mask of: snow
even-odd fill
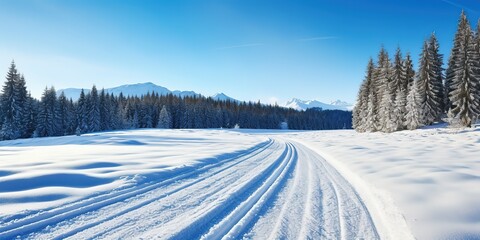
[[[390,222],[399,220],[398,213],[402,214],[415,237],[419,239],[480,239],[480,188],[480,161],[478,157],[478,149],[480,141],[480,131],[470,129],[426,128],[421,130],[396,132],[391,134],[377,133],[369,133],[359,134],[352,131],[329,131],[294,134],[294,138],[299,138],[308,143],[309,147],[316,149],[334,165],[346,178],[350,180],[368,204],[368,199],[363,193],[377,194],[377,202],[369,205],[379,205],[380,211],[390,211]],[[368,185],[369,191],[364,191],[354,182],[361,182]],[[395,203],[397,210],[392,206],[382,209],[382,205],[390,201]],[[371,206],[370,213],[374,212]]]
[[[360,134],[350,130],[328,131],[222,130],[170,130],[148,129],[99,133],[74,136],[0,141],[0,239],[20,237],[33,239],[72,238],[144,238],[209,239],[213,238],[294,239],[405,239],[480,238],[480,214],[480,162],[478,158],[479,131],[468,129],[430,128],[389,134],[377,133]]]

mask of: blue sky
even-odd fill
[[[441,45],[441,51],[448,56],[460,12],[464,8],[471,22],[475,25],[480,16],[480,0],[364,0],[271,1],[255,0],[184,0],[175,1],[67,0],[2,0],[0,4],[0,66],[6,74],[11,60],[15,60],[20,71],[25,74],[28,87],[35,97],[39,97],[45,86],[54,86],[58,89],[70,87],[89,88],[94,84],[107,88],[124,84],[150,81],[173,90],[194,90],[207,96],[222,91],[236,99],[283,103],[290,98],[315,99],[327,102],[339,99],[354,103],[358,87],[362,80],[369,57],[375,56],[382,45],[392,54],[397,46],[413,54],[416,66],[423,40],[435,30]]]

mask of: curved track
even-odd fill
[[[155,237],[167,239],[234,239],[243,238],[268,239],[378,239],[379,237],[369,213],[362,200],[350,184],[332,167],[321,156],[299,143],[284,139],[272,139],[244,152],[239,155],[183,173],[169,180],[144,184],[121,190],[100,195],[23,218],[10,220],[0,226],[0,239],[20,237],[34,239],[137,238],[150,239]]]

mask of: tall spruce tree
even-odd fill
[[[167,129],[172,127],[172,119],[170,114],[165,105],[163,105],[159,115],[158,121],[157,128],[160,128]]]
[[[438,51],[438,44],[434,34],[431,37],[428,41],[425,41],[422,49],[422,53],[420,56],[419,70],[417,75],[416,88],[418,95],[419,106],[422,109],[421,114],[421,123],[424,125],[429,125],[439,120],[443,112],[443,104],[444,106],[442,71],[441,65],[442,61],[442,57]]]
[[[441,120],[442,114],[443,116],[445,106],[444,97],[444,84],[443,86],[444,79],[443,70],[444,72],[443,65],[443,54],[440,53],[440,49],[438,41],[434,33],[433,32],[429,40],[429,47],[428,51],[431,64],[432,62],[431,76],[432,74],[432,92],[430,101],[434,107],[437,116],[435,120],[437,121]]]
[[[405,84],[408,84],[406,68],[402,56],[400,48],[397,49],[395,56],[393,77],[392,86],[391,90],[393,94],[392,98],[394,98],[393,122],[394,126],[394,130],[402,130],[404,126],[405,109],[406,105],[407,88],[405,88]]]
[[[57,105],[56,93],[53,87],[49,89],[45,87],[45,89],[41,99],[37,125],[36,131],[35,135],[39,137],[54,136],[61,135],[60,128],[60,118]]]
[[[93,132],[100,131],[101,129],[100,107],[100,102],[98,94],[98,92],[95,85],[94,85],[91,90],[87,103],[87,114],[88,128],[89,132]]]
[[[409,88],[408,92],[406,109],[405,124],[404,124],[407,129],[412,130],[416,129],[421,126],[420,119],[421,118],[420,113],[420,109],[418,105],[417,95],[416,84],[413,82],[409,84]]]
[[[444,87],[445,87],[445,111],[448,111],[456,106],[452,106],[452,104],[450,99],[451,93],[453,90],[452,85],[457,74],[455,69],[458,69],[459,60],[461,53],[460,51],[462,47],[463,39],[465,39],[465,35],[470,26],[464,11],[462,11],[458,23],[456,32],[454,37],[453,46],[450,55],[446,72]]]
[[[69,116],[70,113],[69,108],[69,103],[63,91],[59,95],[58,99],[57,110],[59,118],[59,120],[58,131],[60,135],[66,135],[68,134],[69,122],[71,120]]]
[[[87,100],[83,89],[82,89],[78,100],[76,106],[76,113],[77,125],[76,130],[77,134],[85,133],[88,132],[87,110]]]
[[[393,80],[393,75],[392,66],[388,57],[387,57],[381,65],[381,79],[383,83],[383,87],[378,89],[382,91],[378,94],[380,94],[381,98],[379,109],[380,131],[387,132],[392,132],[395,130],[394,113],[395,104],[394,103],[394,98],[395,88]]]
[[[376,68],[372,58],[368,63],[365,78],[360,90],[357,102],[358,106],[358,129],[359,130],[355,129],[360,132],[371,131],[367,126],[368,117],[369,109],[370,94],[373,94],[373,81],[375,69]],[[374,102],[371,103],[374,104]]]
[[[20,77],[16,68],[14,61],[12,62],[6,77],[6,81],[2,89],[2,93],[0,97],[0,102],[2,114],[2,127],[0,131],[0,135],[1,139],[6,140],[14,139],[18,138],[22,136],[22,130],[21,119],[23,112],[20,105],[16,102],[18,97],[17,89],[18,83]]]
[[[464,126],[471,126],[472,122],[477,118],[480,113],[480,68],[479,63],[480,59],[479,54],[475,48],[474,36],[465,14],[462,12],[454,42],[454,50],[452,50],[456,55],[453,65],[453,78],[449,86],[450,90],[449,96],[451,104],[449,112],[449,117],[452,118],[452,122],[457,122]]]

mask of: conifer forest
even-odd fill
[[[480,114],[480,20],[476,30],[473,30],[464,12],[462,12],[460,18],[446,69],[443,68],[443,56],[439,51],[440,46],[434,33],[424,42],[421,52],[417,71],[414,70],[411,56],[407,53],[404,57],[399,47],[391,61],[389,55],[382,46],[375,63],[372,58],[368,63],[365,78],[359,89],[356,106],[353,111],[353,126],[357,132],[392,132],[407,129],[411,130],[441,122],[447,122],[452,126],[468,127],[475,124]]]
[[[7,140],[34,137],[60,136],[113,130],[145,128],[240,128],[263,129],[278,129],[283,128],[303,130],[338,129],[351,128],[351,111],[309,109],[305,111],[299,111],[282,107],[250,102],[224,101],[203,97],[181,97],[170,94],[162,96],[152,92],[142,96],[128,96],[108,94],[103,90],[98,91],[95,86],[86,94],[82,91],[78,100],[67,99],[62,92],[58,97],[54,88],[45,88],[40,100],[31,97],[27,90],[25,77],[18,72],[16,65],[13,61],[6,76],[0,99],[0,140]]]

